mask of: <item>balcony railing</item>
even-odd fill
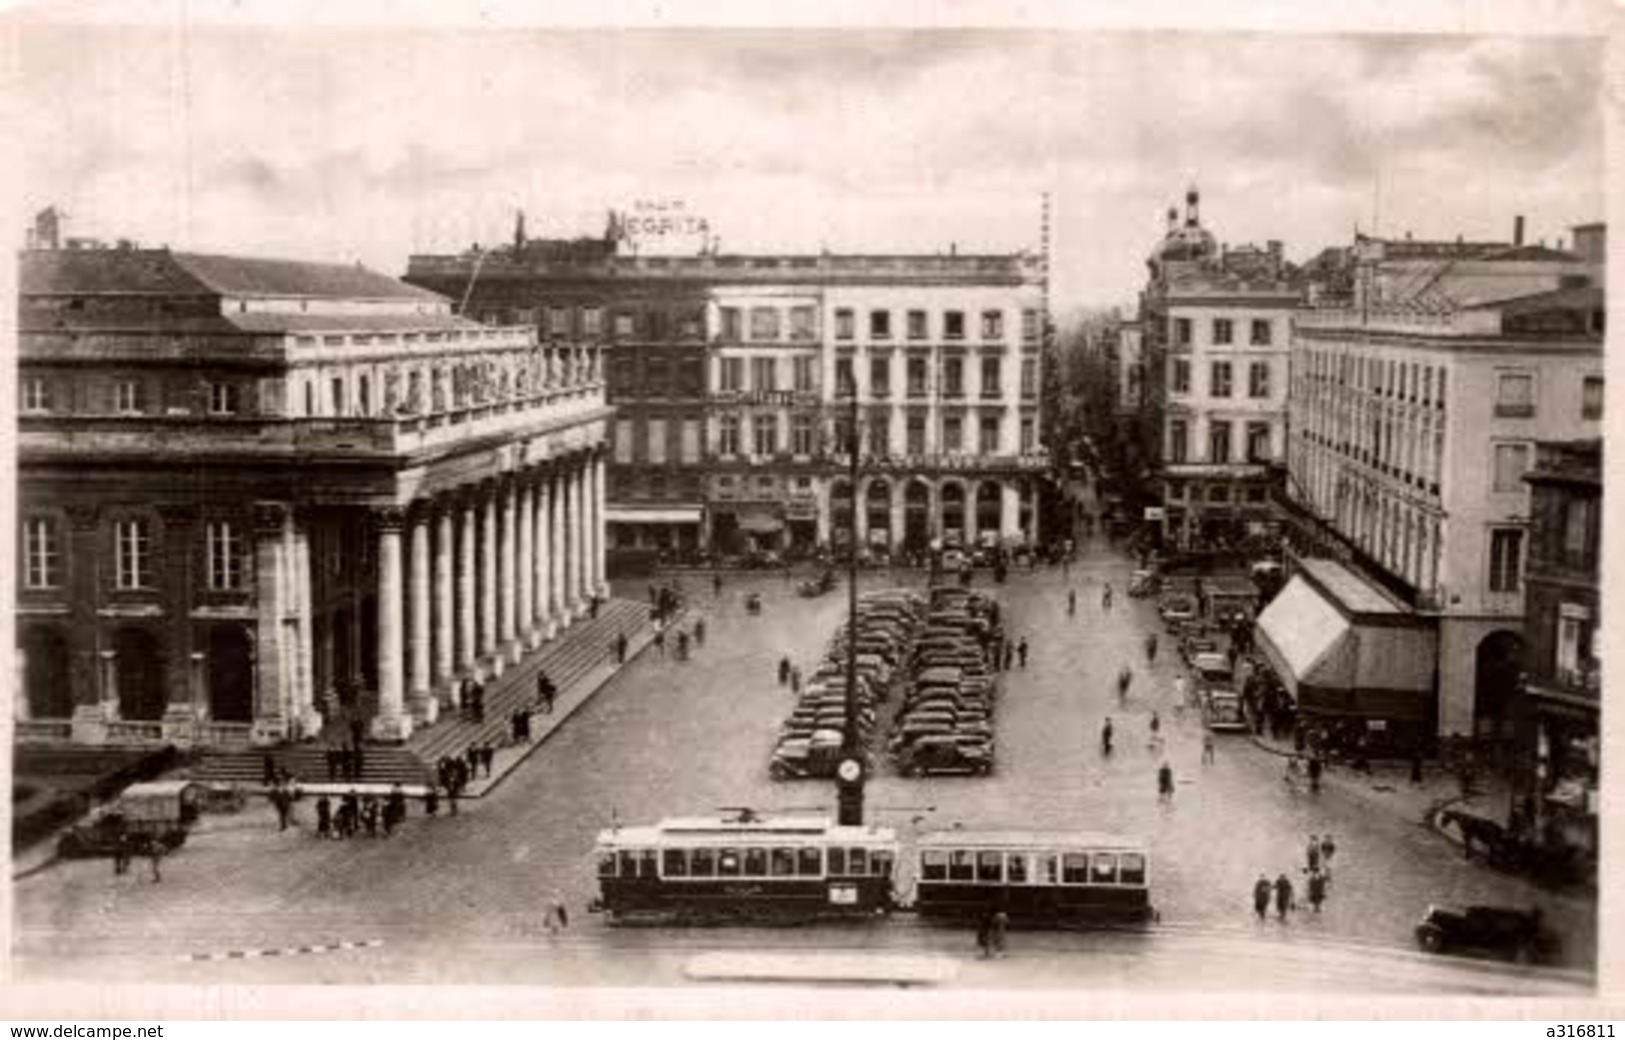
[[[16,742],[30,744],[55,744],[71,742],[72,733],[72,720],[41,719],[39,720],[20,720],[14,723],[14,731]]]
[[[118,720],[106,723],[106,739],[109,744],[160,744],[164,742],[163,726],[162,721]]]

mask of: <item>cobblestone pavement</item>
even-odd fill
[[[465,981],[627,984],[680,981],[683,958],[708,949],[760,947],[930,949],[965,954],[968,937],[904,921],[880,928],[740,930],[611,929],[579,912],[591,897],[590,849],[601,827],[732,806],[833,808],[833,789],[823,782],[773,783],[765,770],[775,731],[793,700],[773,675],[780,655],[811,666],[845,611],[844,589],[806,601],[779,577],[730,577],[718,600],[704,575],[684,577],[693,610],[707,617],[708,641],[685,663],[647,651],[599,692],[498,788],[454,818],[414,819],[393,839],[318,842],[306,829],[279,834],[265,809],[211,819],[150,883],[141,868],[116,879],[106,861],[62,863],[18,882],[15,892],[19,977],[162,978],[169,981]],[[1540,905],[1566,937],[1570,967],[1594,964],[1594,903],[1549,893],[1461,858],[1459,849],[1412,818],[1332,786],[1316,797],[1286,785],[1280,759],[1241,736],[1218,736],[1216,762],[1202,765],[1200,722],[1174,712],[1177,655],[1167,639],[1149,671],[1141,640],[1156,623],[1153,604],[1123,596],[1131,565],[1097,541],[1070,570],[1016,571],[1002,589],[1009,631],[1032,646],[1028,667],[1008,673],[998,709],[998,769],[992,777],[905,780],[883,768],[868,790],[871,817],[900,827],[994,824],[1120,831],[1152,841],[1154,896],[1163,916],[1154,937],[1028,934],[1007,963],[966,965],[963,984],[1051,984],[1246,988],[1260,971],[1275,972],[1288,988],[1333,989],[1351,985],[1472,992],[1574,984],[1569,980],[1440,962],[1414,953],[1410,930],[1429,902]],[[1258,871],[1301,877],[1306,836],[1330,830],[1337,838],[1335,878],[1325,910],[1260,924],[1252,916],[1249,891]],[[373,940],[383,945],[314,955],[194,962],[189,955]],[[557,895],[578,913],[568,934],[550,942],[539,925],[546,898]],[[1172,804],[1158,804],[1154,772],[1166,757],[1178,781]],[[1112,679],[1125,662],[1137,672],[1127,704],[1119,706]],[[1103,761],[1097,736],[1106,714],[1116,721],[1117,751]],[[747,616],[742,599],[750,589],[764,593],[763,615]],[[1162,715],[1163,748],[1149,746],[1151,711]],[[1108,580],[1117,591],[1115,610],[1103,612],[1099,597]],[[1078,591],[1078,616],[1066,617],[1067,588]],[[885,574],[865,574],[864,588],[893,583]]]

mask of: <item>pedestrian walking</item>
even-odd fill
[[[115,876],[122,875],[127,873],[132,859],[134,842],[132,835],[128,832],[121,830],[118,834],[116,839],[113,862]]]
[[[778,667],[778,683],[782,686],[788,684],[792,663],[788,657],[781,657]]]
[[[545,714],[551,714],[556,696],[556,688],[551,678],[545,670],[539,670],[536,679],[535,706]]]
[[[1321,861],[1320,841],[1315,834],[1311,834],[1306,849],[1306,869],[1310,874],[1319,870]]]
[[[1190,696],[1188,678],[1183,674],[1176,676],[1175,685],[1175,702],[1181,706],[1188,706],[1190,702]]]
[[[270,789],[276,783],[277,771],[274,758],[267,752],[262,757],[262,785]]]
[[[679,630],[677,638],[678,658],[679,661],[687,661],[689,658],[690,646],[690,637],[687,632]]]
[[[1265,874],[1261,872],[1253,887],[1253,897],[1256,915],[1261,922],[1266,920],[1272,893],[1272,885]]]
[[[1111,717],[1107,717],[1102,728],[1101,735],[1102,754],[1108,756],[1112,753],[1113,745],[1113,725]]]
[[[1321,869],[1329,883],[1331,876],[1331,869],[1333,857],[1336,850],[1336,846],[1332,835],[1328,833],[1321,838]]]
[[[466,749],[464,754],[467,764],[467,777],[471,779],[477,775],[480,759],[480,753],[478,745],[471,743]]]
[[[792,666],[790,673],[790,685],[792,693],[799,696],[802,684],[802,674],[798,666]]]
[[[1007,671],[1012,668],[1015,655],[1015,644],[1005,641],[1003,647],[1003,670]]]
[[[1111,584],[1107,582],[1104,587],[1102,598],[1102,610],[1109,613],[1112,607],[1113,593]]]
[[[145,853],[149,860],[153,883],[161,882],[160,864],[166,850],[162,842],[154,838],[148,838],[145,842]]]
[[[1159,738],[1161,724],[1159,713],[1154,710],[1150,720],[1150,732],[1153,742]]]
[[[1161,801],[1171,801],[1174,794],[1174,781],[1173,774],[1170,764],[1164,761],[1158,771],[1158,794]]]
[[[329,746],[325,749],[325,756],[327,772],[327,778],[329,782],[335,782],[338,778],[340,759],[339,749]]]
[[[1024,636],[1018,644],[1017,651],[1020,667],[1024,669],[1027,665],[1027,661],[1029,650],[1028,641]]]
[[[1311,870],[1307,882],[1307,897],[1314,913],[1320,913],[1322,904],[1325,900],[1327,892],[1325,874],[1318,870]]]
[[[550,937],[554,937],[568,928],[568,912],[563,902],[555,895],[549,899],[543,918],[543,926]]]
[[[1308,764],[1308,775],[1311,793],[1316,793],[1320,792],[1321,779],[1324,766],[1318,754],[1311,757]]]
[[[1284,923],[1289,910],[1294,909],[1294,892],[1292,883],[1286,874],[1282,873],[1277,878],[1275,884],[1275,902],[1279,921],[1280,920]]]
[[[1213,738],[1210,733],[1205,733],[1203,737],[1203,745],[1202,760],[1204,765],[1212,764],[1215,760],[1215,747]]]
[[[979,919],[976,938],[979,957],[986,960],[991,954],[992,913],[986,913]]]
[[[720,572],[713,572],[712,584],[713,592],[714,597],[720,597],[723,587],[723,579]]]
[[[279,831],[286,831],[289,825],[292,807],[291,796],[286,787],[278,786],[271,791],[270,799],[278,817]]]
[[[438,814],[439,804],[439,786],[435,784],[429,784],[426,789],[424,801],[424,810],[426,815],[431,818],[435,818]]]
[[[1158,637],[1154,632],[1147,636],[1145,643],[1145,649],[1148,665],[1154,663],[1158,649]]]
[[[1008,925],[1008,916],[1002,909],[993,913],[990,921],[989,936],[990,954],[994,957],[1003,957],[1006,947],[1006,937]]]
[[[1133,678],[1132,670],[1125,664],[1120,670],[1118,677],[1118,694],[1120,703],[1126,701]]]
[[[665,658],[665,635],[664,622],[661,620],[657,620],[655,625],[654,638],[653,642],[660,656]]]
[[[332,807],[328,796],[324,794],[318,800],[316,804],[317,822],[317,837],[325,839],[332,837]]]
[[[693,631],[694,641],[697,647],[703,647],[705,641],[706,629],[705,621],[702,616],[701,618],[696,618]]]
[[[461,792],[460,785],[456,783],[449,786],[446,793],[449,815],[454,817],[458,815],[458,799]]]

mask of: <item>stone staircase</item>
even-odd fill
[[[596,619],[579,619],[559,636],[485,684],[485,722],[477,724],[463,719],[455,711],[447,712],[433,725],[419,730],[403,745],[367,744],[364,750],[362,783],[424,784],[430,781],[432,767],[442,756],[461,755],[471,745],[486,743],[502,746],[510,738],[509,718],[514,710],[534,704],[536,674],[544,668],[553,680],[562,702],[575,685],[608,660],[612,642],[623,632],[631,639],[650,623],[648,605],[628,600],[608,600],[603,603]],[[208,752],[192,771],[195,779],[258,786],[262,781],[264,756],[269,754],[278,765],[306,783],[327,781],[326,744],[314,743],[258,749]]]

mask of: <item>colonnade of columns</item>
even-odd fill
[[[416,724],[433,723],[442,707],[456,705],[459,683],[468,675],[495,676],[584,612],[590,599],[606,592],[603,535],[605,461],[601,453],[588,453],[518,470],[474,486],[374,512],[378,556],[377,709],[371,726],[374,738],[404,740]]]

